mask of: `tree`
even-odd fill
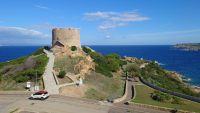
[[[129,73],[127,74],[130,75],[132,77],[140,76],[140,69],[138,65],[133,63],[129,64],[128,64],[125,70]]]

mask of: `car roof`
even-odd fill
[[[35,93],[41,93],[41,94],[45,93],[49,93],[46,91],[39,91]]]

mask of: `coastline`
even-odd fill
[[[166,46],[167,45],[163,46],[108,46],[110,47],[104,46],[93,46],[89,47],[96,51],[97,51],[105,55],[108,53],[114,53],[114,52],[122,56],[127,56],[139,58],[148,59],[148,60],[152,59],[156,59],[160,64],[160,66],[168,70],[174,70],[177,72],[182,74],[183,75],[183,79],[187,79],[191,78],[191,81],[185,82],[188,83],[192,86],[195,86],[200,87],[200,83],[198,77],[200,76],[193,75],[198,72],[196,72],[193,74],[192,70],[190,71],[190,67],[189,66],[194,65],[192,66],[196,66],[199,64],[193,65],[199,58],[193,57],[194,55],[199,56],[199,54],[200,52],[184,52],[177,49],[172,49],[173,46],[172,45]],[[27,46],[15,47],[13,51],[9,46],[2,46],[4,50],[2,51],[0,50],[3,53],[0,57],[0,61],[4,59],[5,58],[6,59],[10,58],[9,60],[4,61],[0,62],[0,63],[4,62],[8,62],[20,57],[22,56],[26,56],[27,55],[33,51],[39,46],[29,46],[28,48],[30,47],[30,49],[25,49],[27,48]],[[171,64],[175,61],[169,62],[168,57],[170,56],[168,56],[165,58],[163,58],[164,54],[163,53],[159,53],[159,51],[163,51],[170,55],[175,53],[178,54],[186,54],[192,56],[189,58],[197,59],[193,61],[195,62],[188,61],[192,63],[190,65],[187,61],[186,63],[184,61],[184,64],[187,64],[187,68],[186,66],[183,70],[182,68],[176,69],[177,66],[181,65],[180,63],[177,65]],[[168,49],[169,50],[172,51],[172,53],[168,53]],[[187,74],[188,70],[189,71],[192,73],[188,74]],[[14,52],[16,51],[16,56],[15,56]],[[185,73],[185,71],[187,75],[188,76],[184,75]],[[177,60],[176,58],[174,59],[173,57],[173,60]],[[19,55],[19,51],[21,52]],[[151,51],[150,53],[147,51]],[[6,51],[7,53],[3,52]],[[9,49],[6,48],[9,47]],[[19,57],[15,57],[17,56],[19,56]],[[193,68],[191,68],[191,69],[195,69]],[[163,47],[164,49],[161,48]],[[183,60],[185,59],[184,57]],[[173,66],[172,68],[170,67]]]

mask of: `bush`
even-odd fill
[[[64,78],[66,74],[66,72],[62,70],[61,72],[60,70],[58,77],[60,78]]]
[[[71,51],[76,51],[77,49],[77,47],[75,46],[71,46]]]
[[[159,91],[155,90],[154,93],[151,94],[152,99],[157,100],[155,101],[166,102],[171,101],[172,98],[171,95],[164,93],[163,93]]]
[[[83,46],[82,49],[85,53],[89,53],[92,52],[91,49],[90,49],[87,47]]]
[[[17,76],[14,78],[16,82],[18,82],[19,83],[28,81],[30,79],[26,76],[20,75],[18,76]]]
[[[175,104],[184,104],[184,103],[180,98],[173,96],[173,101],[170,103]]]
[[[141,74],[139,66],[137,64],[131,63],[132,64],[128,64],[125,69],[131,77],[140,76]]]
[[[45,48],[42,48],[44,47],[40,48],[33,53],[32,55],[39,55],[43,53],[43,49]]]

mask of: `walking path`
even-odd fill
[[[45,88],[45,90],[49,92],[49,94],[59,94],[59,89],[58,85],[57,85],[55,80],[54,77],[53,73],[54,59],[55,57],[52,52],[50,52],[46,50],[43,51],[47,54],[47,55],[49,59],[49,61],[46,67],[45,71],[43,75],[43,79]]]

